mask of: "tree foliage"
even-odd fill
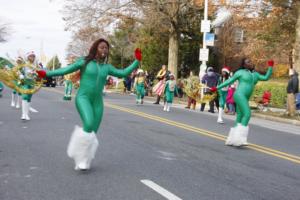
[[[195,5],[193,0],[182,0],[178,1],[172,0],[167,1],[155,0],[142,1],[138,0],[112,1],[100,0],[77,0],[73,1],[67,0],[67,3],[63,11],[66,24],[66,29],[71,30],[76,33],[83,27],[88,27],[92,28],[97,27],[109,27],[108,29],[102,28],[101,31],[106,32],[120,22],[129,21],[133,21],[143,31],[148,30],[152,32],[143,35],[147,37],[155,32],[159,37],[157,38],[168,38],[168,61],[170,69],[173,73],[177,74],[177,68],[179,57],[179,44],[181,35],[191,31],[191,26],[193,29],[193,24],[198,23],[199,25],[203,7]],[[115,38],[117,41],[120,36],[120,32],[117,28],[115,33],[119,35]],[[140,39],[136,44],[143,44],[144,39]],[[129,31],[130,26],[125,26],[124,28]],[[152,45],[152,49],[157,47],[160,45]],[[151,63],[144,62],[149,66]],[[129,32],[127,34],[136,35]],[[156,58],[156,54],[153,56]]]
[[[46,69],[53,70],[53,66],[55,70],[56,69],[57,69],[61,67],[61,63],[58,58],[59,57],[56,56],[52,57],[48,62],[46,66],[48,68]]]
[[[294,47],[295,43],[296,23],[298,15],[296,7],[297,1],[283,0],[265,0],[260,3],[253,3],[249,0],[244,3],[237,6],[227,5],[228,9],[234,14],[230,22],[230,28],[226,23],[223,32],[229,31],[229,33],[236,28],[244,29],[244,42],[241,44],[236,44],[232,43],[233,38],[231,38],[230,34],[222,34],[221,39],[225,41],[219,48],[219,50],[223,55],[223,59],[232,58],[250,57],[257,66],[265,66],[266,59],[275,59],[276,63],[288,64],[291,51]],[[264,68],[258,69],[263,70]]]

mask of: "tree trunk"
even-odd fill
[[[173,75],[174,73],[175,79],[177,79],[178,71],[178,59],[179,43],[178,39],[179,37],[176,31],[170,33],[169,40],[169,47],[168,64],[168,70],[170,70]]]
[[[294,61],[294,66],[293,66],[296,71],[300,74],[300,10],[300,4],[297,4],[297,10],[298,16],[297,16],[296,33],[295,43],[294,50],[295,48]],[[300,79],[300,75],[299,76],[298,78]]]

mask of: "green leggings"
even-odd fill
[[[22,99],[28,101],[26,102],[31,102],[32,94],[20,94],[22,95]],[[24,85],[23,84],[22,89],[31,89],[34,88],[30,85]]]
[[[140,84],[137,84],[136,87],[136,100],[140,100],[143,99],[145,94],[144,83]]]
[[[237,112],[236,111],[237,115],[235,124],[236,126],[239,122],[240,123],[245,126],[247,126],[250,120],[251,116],[251,110],[248,101],[250,100],[244,95],[240,94],[236,92],[234,95],[234,99],[236,104]]]
[[[71,96],[72,92],[72,87],[73,85],[71,81],[67,80],[65,82],[65,96]]]
[[[3,89],[3,85],[0,81],[0,91],[1,93]]]
[[[229,92],[225,91],[220,90],[219,93],[219,107],[224,109],[226,104],[226,98],[228,93]]]
[[[102,97],[99,96],[92,101],[90,99],[88,96],[85,96],[77,95],[75,100],[76,106],[77,109],[83,122],[83,127],[84,131],[88,132],[92,132],[93,130],[96,134],[102,120],[103,112],[103,101]]]

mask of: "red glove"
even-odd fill
[[[46,71],[44,70],[37,70],[36,72],[41,79],[44,79],[42,78],[46,77]]]
[[[272,60],[270,60],[267,62],[269,67],[273,67],[274,65],[274,61]]]
[[[210,90],[212,92],[217,92],[217,88],[215,87],[211,87]]]
[[[143,60],[142,59],[142,54],[141,49],[137,48],[135,51],[135,58],[139,61]]]

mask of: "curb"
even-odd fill
[[[278,117],[270,116],[256,113],[252,113],[252,116],[258,118],[267,120],[272,121],[278,122],[291,124],[293,125],[300,126],[300,121],[291,119],[280,118]]]
[[[300,126],[300,122],[299,120],[289,119],[288,119],[277,117],[265,115],[264,114],[254,113],[253,112],[251,113],[252,117],[263,119],[271,121],[278,122]],[[179,100],[176,97],[176,103],[179,104],[186,104],[187,102]],[[154,100],[157,98],[154,95],[153,97],[145,96],[145,99]],[[122,94],[122,92],[110,91],[113,93]]]

